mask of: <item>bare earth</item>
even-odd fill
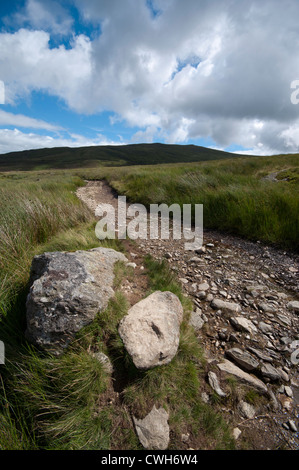
[[[200,316],[203,325],[197,331],[197,337],[203,348],[210,368],[217,373],[221,386],[225,391],[226,384],[215,365],[227,357],[227,351],[232,348],[237,348],[248,352],[260,361],[260,365],[271,365],[275,370],[278,377],[261,373],[260,369],[254,374],[267,385],[270,393],[267,399],[262,399],[253,405],[255,413],[253,417],[245,414],[236,407],[233,409],[223,406],[221,410],[226,420],[242,432],[236,443],[237,447],[246,441],[250,449],[262,450],[267,449],[299,450],[299,375],[296,351],[299,347],[299,312],[291,309],[289,303],[299,300],[299,256],[258,243],[254,243],[232,236],[204,230],[204,252],[186,251],[184,247],[185,240],[150,240],[124,241],[130,260],[136,264],[135,270],[136,274],[134,282],[125,281],[122,287],[132,305],[144,296],[147,288],[144,274],[143,259],[146,254],[150,254],[156,259],[167,259],[186,293],[193,300],[194,308]],[[117,196],[104,181],[88,181],[86,186],[77,189],[77,195],[93,212],[99,204],[108,203],[117,208]],[[212,308],[211,302],[214,298],[240,305],[241,313],[234,313]],[[250,320],[255,327],[254,333],[238,330],[230,319],[237,316]],[[212,393],[206,376],[201,392]],[[186,442],[186,448],[196,448],[196,442]]]

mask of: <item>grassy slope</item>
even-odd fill
[[[97,171],[91,172],[84,170],[78,173],[92,179],[104,175],[110,183],[118,192],[127,196],[129,200],[149,205],[154,203],[179,204],[204,204],[204,228],[209,228],[233,234],[253,240],[259,240],[298,252],[299,248],[299,180],[298,175],[299,155],[287,155],[284,156],[232,159],[186,164],[130,167]],[[272,181],[264,177],[273,173],[277,174],[277,181]]]
[[[98,165],[102,166],[139,165],[203,161],[230,158],[232,154],[220,151],[192,145],[143,144],[134,144],[136,145],[118,146],[106,146],[75,148],[62,148],[31,150],[0,155],[0,171],[23,170],[21,171],[48,169],[60,169],[92,167]]]
[[[134,409],[136,402],[142,412],[151,395],[162,402],[166,398],[172,414],[171,424],[174,435],[179,436],[185,426],[204,438],[206,448],[229,448],[232,444],[227,428],[215,412],[201,403],[198,394],[202,363],[192,333],[185,324],[182,330],[180,353],[175,361],[168,366],[145,374],[136,374],[127,360],[116,361],[124,353],[116,331],[117,320],[127,311],[124,299],[119,293],[105,314],[82,333],[82,337],[62,360],[42,356],[24,341],[25,300],[27,295],[30,264],[34,255],[45,251],[86,249],[99,245],[94,233],[94,217],[74,195],[75,188],[84,182],[81,178],[107,178],[116,189],[134,200],[148,204],[155,202],[204,203],[206,220],[212,227],[225,229],[249,237],[256,237],[286,245],[293,249],[298,247],[298,155],[260,158],[248,158],[219,161],[170,165],[83,169],[73,170],[4,173],[0,177],[1,205],[0,218],[0,302],[2,317],[0,324],[0,338],[6,346],[6,365],[0,367],[0,449],[63,448],[140,448],[125,408],[101,404],[100,396],[109,394],[109,380],[104,370],[87,354],[88,340],[115,358],[117,367],[132,375],[123,392],[126,407]],[[178,287],[165,271],[149,261],[148,267],[153,289],[167,288],[179,294]],[[262,180],[265,175],[280,171],[277,182]]]
[[[142,449],[132,426],[131,414],[138,412],[144,415],[150,402],[154,401],[167,407],[171,416],[172,446],[179,449],[182,430],[189,430],[202,441],[207,448],[232,448],[233,444],[229,428],[216,411],[201,402],[199,386],[203,372],[202,354],[192,329],[187,324],[190,307],[189,302],[183,297],[178,284],[164,265],[159,266],[149,258],[146,263],[151,289],[171,290],[180,297],[185,308],[185,320],[182,326],[179,353],[171,364],[146,372],[137,371],[127,354],[117,333],[118,322],[126,313],[128,307],[123,294],[118,292],[105,311],[90,325],[81,331],[74,343],[61,358],[43,354],[27,343],[24,336],[25,322],[25,304],[28,288],[30,266],[33,256],[45,251],[85,249],[100,245],[94,234],[95,219],[74,195],[74,191],[83,181],[68,172],[8,174],[1,177],[1,237],[3,241],[0,248],[1,276],[0,298],[1,304],[0,339],[5,343],[5,366],[0,366],[0,450],[51,449]],[[122,400],[112,404],[109,399],[115,395],[110,377],[102,365],[87,352],[91,346],[93,350],[106,352],[113,362],[116,372],[123,377],[122,386]],[[135,275],[120,267],[117,277],[118,283],[122,276]],[[108,246],[121,249],[115,242],[111,241]]]

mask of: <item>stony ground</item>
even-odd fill
[[[221,411],[234,428],[237,447],[243,448],[245,441],[250,449],[276,449],[299,450],[299,317],[298,302],[299,270],[298,257],[259,243],[253,243],[234,237],[205,230],[203,247],[195,252],[185,250],[184,240],[139,240],[125,242],[137,275],[134,282],[124,282],[123,289],[132,305],[143,297],[145,290],[143,259],[149,252],[155,259],[166,259],[175,273],[185,292],[193,301],[194,309],[191,320],[206,356],[209,372],[206,377],[202,392],[203,399],[209,400],[213,391],[218,395],[228,396],[227,382],[223,380],[226,374],[235,376],[238,384],[251,384],[260,391],[261,399],[250,403],[236,400],[234,407],[222,406]],[[98,204],[107,203],[117,206],[117,197],[107,184],[99,181],[91,181],[77,191],[77,195],[94,211]],[[186,442],[186,449],[192,447],[192,442]]]

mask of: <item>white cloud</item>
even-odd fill
[[[14,26],[24,27],[28,26],[33,29],[49,31],[53,34],[63,36],[71,33],[73,22],[73,18],[68,13],[66,9],[62,7],[58,1],[52,0],[27,0],[24,7],[14,14],[12,18],[7,17],[3,20],[7,25]]]
[[[43,129],[53,131],[60,131],[64,129],[60,126],[54,125],[46,122],[42,120],[35,119],[24,115],[10,113],[0,109],[0,126],[12,126],[30,128],[39,129]]]
[[[126,0],[73,0],[87,26],[101,27],[101,35],[91,39],[84,35],[75,36],[70,48],[49,46],[50,34],[62,34],[71,30],[72,21],[66,7],[61,7],[56,1],[29,0],[17,19],[23,28],[13,33],[0,33],[0,69],[6,88],[6,99],[10,103],[34,90],[44,90],[63,99],[72,110],[87,114],[107,110],[116,114],[114,120],[124,121],[128,126],[136,126],[141,130],[134,133],[133,140],[144,138],[150,141],[162,136],[167,142],[185,142],[189,139],[211,138],[220,148],[238,144],[257,151],[296,151],[299,144],[296,136],[299,107],[291,104],[291,82],[299,77],[298,31],[299,4],[297,0],[288,0],[287,5],[276,0],[247,0],[243,3],[239,0],[184,0],[152,0],[152,10],[146,1]],[[28,23],[31,29],[25,29]]]
[[[21,29],[14,33],[0,33],[0,60],[1,80],[5,83],[6,97],[7,104],[13,102],[19,97],[27,94],[34,90],[44,90],[65,100],[69,106],[79,111],[84,104],[86,92],[92,80],[91,45],[90,40],[83,35],[75,37],[71,49],[66,49],[63,45],[57,48],[49,49],[49,43],[50,37],[49,33],[42,31],[29,31],[25,29]]]
[[[18,129],[10,130],[12,129],[0,129],[0,154],[17,151],[42,148],[65,147],[84,147],[102,145],[122,145],[122,143],[109,140],[106,137],[99,134],[96,139],[89,139],[81,135],[72,134],[68,137],[60,137],[56,135],[53,136],[49,135],[42,135],[31,132],[27,133],[22,132]]]

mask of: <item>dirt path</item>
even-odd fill
[[[143,277],[138,275],[143,271],[143,257],[148,253],[157,259],[167,259],[171,268],[176,274],[186,294],[192,299],[194,306],[194,322],[198,339],[203,346],[208,362],[212,366],[224,358],[232,358],[237,365],[248,372],[250,364],[246,363],[249,357],[237,358],[230,354],[236,348],[250,355],[250,361],[257,360],[259,364],[258,368],[250,371],[267,385],[272,398],[267,404],[263,400],[253,404],[254,416],[243,410],[239,411],[223,408],[223,413],[228,420],[241,431],[241,436],[248,441],[253,449],[273,449],[282,448],[299,450],[299,376],[298,372],[299,348],[299,312],[294,302],[298,301],[299,271],[298,257],[270,247],[210,231],[204,231],[204,248],[196,252],[186,251],[184,247],[185,240],[138,240],[125,242],[131,261],[136,264],[136,281],[133,285],[129,283],[123,287],[132,305],[141,298],[146,290]],[[117,208],[117,196],[106,183],[99,181],[91,181],[76,191],[78,196],[93,212],[99,204],[108,203]],[[218,304],[214,300],[239,305],[240,313],[232,312],[226,304]]]

